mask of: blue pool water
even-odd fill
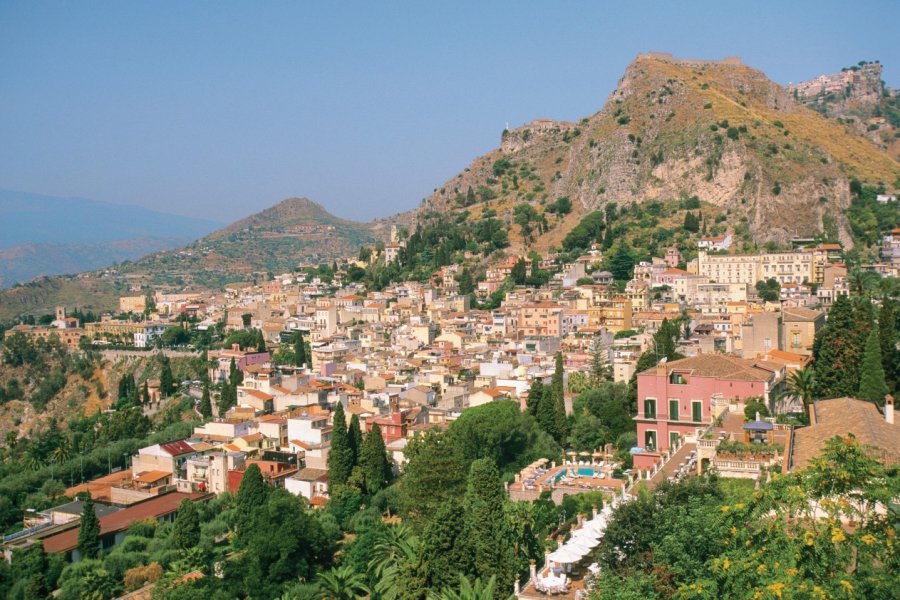
[[[595,469],[588,467],[580,467],[574,468],[567,469],[558,473],[554,476],[554,483],[558,483],[560,479],[561,479],[567,475],[571,469],[574,469],[577,475],[585,477],[593,477],[595,474]]]

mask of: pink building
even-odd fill
[[[744,359],[722,354],[698,354],[697,356],[660,364],[638,374],[638,413],[636,417],[638,445],[649,451],[662,451],[668,449],[671,443],[681,435],[693,435],[698,428],[712,423],[712,402],[714,398],[724,401],[741,400],[759,396],[766,404],[773,389],[784,377],[784,367],[764,361]]]

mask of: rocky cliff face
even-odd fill
[[[719,208],[732,228],[745,227],[755,242],[786,242],[793,236],[815,234],[829,219],[838,229],[842,241],[851,244],[842,210],[849,206],[849,177],[891,186],[900,175],[900,164],[850,127],[827,118],[795,101],[794,94],[736,59],[721,61],[689,61],[656,54],[640,56],[630,65],[600,111],[573,124],[542,119],[503,133],[499,149],[475,160],[470,167],[428,197],[424,209],[449,210],[464,203],[471,187],[478,202],[467,210],[495,211],[510,223],[515,206],[527,203],[541,213],[559,197],[569,197],[576,210],[564,219],[548,218],[552,229],[533,244],[539,249],[555,245],[583,215],[613,202],[620,206],[633,202],[668,201],[694,196]]]
[[[882,78],[883,68],[879,62],[861,61],[856,65],[842,69],[839,73],[823,75],[808,81],[790,85],[788,89],[797,101],[827,116],[837,120],[857,133],[868,138],[896,160],[900,157],[900,139],[896,136],[900,128],[900,101],[897,90],[887,89]]]

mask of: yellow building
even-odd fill
[[[606,327],[610,332],[617,333],[621,331],[631,330],[633,326],[632,319],[632,304],[630,299],[626,297],[614,297],[609,301],[601,303],[588,309],[588,327],[593,328]]]
[[[146,307],[146,300],[145,296],[125,296],[119,298],[119,310],[122,312],[131,312],[140,313],[144,311]]]
[[[698,274],[718,283],[742,283],[753,286],[757,282],[773,278],[780,283],[795,283],[812,282],[815,278],[815,270],[813,254],[806,252],[788,252],[765,254],[741,255],[711,255],[701,251],[698,256]]]

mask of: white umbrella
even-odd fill
[[[580,540],[582,539],[587,540],[599,540],[602,535],[598,532],[587,529],[582,528],[574,532],[571,539]]]
[[[548,558],[552,561],[559,563],[572,563],[576,562],[582,558],[585,554],[579,554],[564,545],[555,551],[549,554]]]
[[[577,553],[582,553],[582,557],[586,554],[600,542],[592,542],[582,539],[572,539],[565,544],[564,547],[568,547]]]

